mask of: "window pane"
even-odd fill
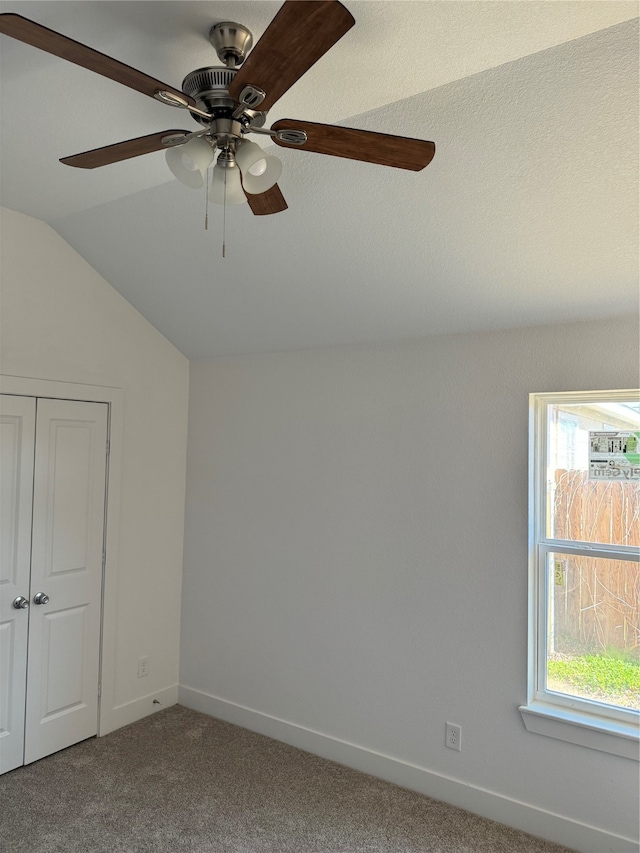
[[[640,710],[640,563],[630,561],[570,555],[556,552],[548,555],[547,636],[547,690],[621,707]]]
[[[548,409],[547,488],[547,535],[554,538],[623,545],[640,545],[640,481],[601,481],[589,479],[589,431],[625,431],[636,432],[640,430],[640,406],[636,400],[623,403],[591,403],[550,405]]]

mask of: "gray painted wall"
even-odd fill
[[[192,363],[181,657],[182,700],[249,726],[290,738],[314,751],[314,731],[339,741],[331,755],[350,763],[351,745],[395,759],[394,780],[413,788],[416,766],[428,772],[435,794],[447,790],[433,780],[451,779],[533,807],[537,818],[525,826],[544,835],[554,813],[570,820],[558,841],[581,843],[580,824],[635,839],[638,831],[638,762],[526,732],[517,707],[527,699],[527,501],[528,393],[638,387],[638,324],[635,318],[436,338],[402,345],[291,353]],[[462,724],[463,752],[444,749],[444,729],[447,720]],[[503,818],[522,825],[516,805]],[[592,850],[605,850],[602,839],[590,842]]]

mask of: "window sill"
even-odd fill
[[[585,713],[562,709],[539,702],[534,702],[519,708],[527,731],[532,732],[634,760],[640,760],[640,728],[636,725],[609,721]]]

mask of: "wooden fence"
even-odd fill
[[[640,564],[636,562],[587,557],[574,557],[558,553],[557,559],[561,561],[560,576],[556,578],[553,621],[556,651],[573,652],[584,650],[603,651],[622,650],[640,656]],[[553,512],[554,537],[592,542],[640,546],[640,488],[632,483],[588,481],[586,472],[578,470],[557,470],[555,476],[555,496]]]

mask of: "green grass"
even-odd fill
[[[548,660],[548,677],[566,682],[579,689],[589,691],[598,691],[606,695],[614,696],[631,691],[640,693],[640,662],[630,661],[620,657],[589,654],[575,657],[568,660]]]

